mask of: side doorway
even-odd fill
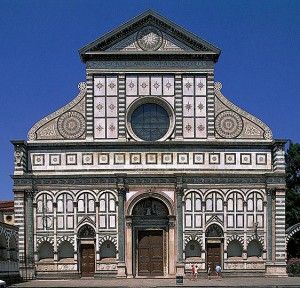
[[[95,252],[94,245],[92,244],[82,244],[80,247],[80,256],[81,276],[84,277],[92,277],[94,276],[95,268]]]
[[[207,261],[206,265],[208,268],[210,264],[211,270],[211,275],[217,275],[215,269],[216,265],[221,265],[221,243],[207,243]]]

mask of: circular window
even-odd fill
[[[155,141],[160,139],[169,131],[170,121],[168,113],[163,107],[157,104],[153,103],[147,103],[141,105],[132,112],[131,119],[131,127],[135,135],[141,139],[147,141]]]

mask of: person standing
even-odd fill
[[[222,270],[220,265],[218,264],[217,263],[215,270],[217,274],[218,278],[221,277],[221,270]]]
[[[192,278],[193,282],[195,279],[195,266],[193,263],[191,267]]]
[[[212,272],[211,269],[211,263],[208,263],[207,273],[208,275],[208,280],[210,280],[211,272]]]
[[[195,268],[195,274],[194,272],[195,276],[195,280],[197,280],[198,276],[198,266],[196,263]]]

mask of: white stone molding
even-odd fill
[[[59,191],[54,197],[56,203],[58,199],[61,195],[66,194],[67,194],[72,197],[73,202],[74,200],[74,193],[73,195],[72,191],[68,190],[63,190]]]
[[[57,243],[57,247],[59,247],[62,243],[62,242],[66,241],[72,244],[74,248],[74,237],[67,235],[63,235],[65,236],[58,237]]]
[[[259,242],[262,246],[263,248],[264,246],[264,241],[263,237],[262,237],[258,235],[250,235],[252,236],[248,236],[247,239],[247,245],[249,245],[249,243],[253,240],[255,240]]]
[[[242,195],[243,199],[243,201],[246,201],[246,197],[245,193],[241,190],[237,189],[234,189],[230,190],[226,193],[224,201],[225,201],[227,202],[230,195],[234,193],[238,193],[238,194]]]
[[[199,243],[201,247],[201,249],[205,248],[203,246],[202,235],[200,234],[187,234],[186,236],[185,234],[184,243],[185,247],[190,241],[195,241]]]
[[[116,203],[118,200],[117,191],[113,190],[108,190],[108,189],[106,190],[101,190],[99,193],[97,200],[98,201],[102,195],[102,194],[106,193],[110,193],[114,196]]]
[[[31,141],[46,140],[57,139],[61,139],[65,138],[61,136],[57,130],[57,121],[58,117],[68,112],[76,106],[84,106],[82,107],[78,107],[74,110],[76,113],[80,113],[76,110],[80,110],[81,114],[85,115],[85,103],[79,105],[80,103],[86,95],[87,89],[85,82],[81,82],[77,85],[80,91],[76,98],[75,98],[70,102],[68,104],[49,115],[37,122],[30,130],[28,134],[28,140]],[[39,134],[42,127],[44,132],[47,137],[42,136],[38,138],[38,132]],[[57,120],[54,124],[53,120]]]
[[[257,193],[262,197],[263,201],[264,201],[268,200],[266,198],[266,193],[263,192],[263,190],[254,189],[250,189],[252,190],[247,191],[246,195],[245,199],[246,197],[246,201],[247,200],[250,194],[253,193]]]
[[[203,193],[201,193],[203,192],[197,189],[187,189],[189,190],[185,190],[184,192],[183,201],[189,193],[194,193],[192,192],[197,193],[201,196],[201,199],[205,198],[204,197]]]
[[[117,236],[107,235],[103,235],[99,236],[99,247],[101,247],[101,246],[105,241],[109,241],[113,243],[114,244],[116,249],[117,249],[118,245]]]
[[[239,242],[242,246],[243,248],[244,246],[244,239],[243,235],[239,236],[241,235],[234,234],[230,236],[229,236],[226,241],[227,247],[229,243],[235,240]]]
[[[288,228],[286,232],[286,244],[288,243],[291,238],[292,238],[294,234],[300,231],[300,223],[298,223]]]
[[[38,246],[36,248],[37,252],[41,244],[45,242],[49,242],[54,248],[54,241],[53,237],[45,236],[38,238],[37,241],[36,245]]]
[[[78,198],[84,193],[88,193],[92,195],[93,196],[95,201],[96,201],[97,197],[96,193],[94,191],[90,190],[81,190],[77,192],[76,195],[75,201],[78,202]]]
[[[273,138],[272,133],[269,127],[256,117],[238,107],[228,100],[221,92],[222,86],[221,82],[215,82],[214,88],[215,90],[215,95],[221,103],[222,108],[216,110],[216,115],[215,121],[219,114],[228,111],[228,113],[236,113],[237,117],[241,117],[244,126],[239,134],[233,138],[259,139],[271,141]],[[264,132],[262,136],[258,135],[257,132],[262,129]],[[249,133],[248,138],[245,133]],[[247,124],[248,128],[244,125]],[[230,138],[229,136],[224,138]]]

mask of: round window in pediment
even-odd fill
[[[156,100],[152,101],[148,99],[148,101],[139,101],[132,106],[129,110],[127,121],[128,131],[135,140],[141,141],[161,141],[166,139],[172,132],[173,128],[173,120],[172,109],[165,103]]]

